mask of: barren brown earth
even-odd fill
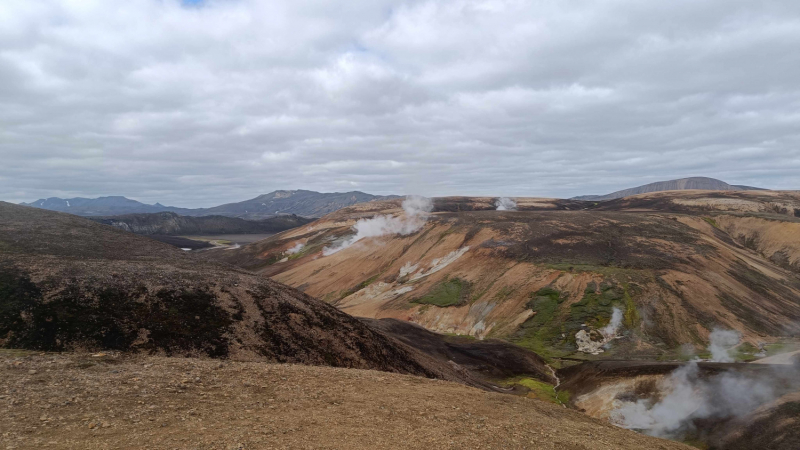
[[[0,350],[0,441],[4,449],[155,449],[384,448],[511,448],[575,450],[602,449],[689,449],[681,444],[643,436],[588,417],[577,412],[537,400],[487,392],[454,383],[375,371],[252,362],[222,362],[218,360],[93,354],[33,354]]]

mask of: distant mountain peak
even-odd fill
[[[622,190],[603,195],[588,195],[573,197],[574,200],[597,201],[611,200],[639,194],[664,191],[697,189],[698,190],[732,191],[741,190],[756,190],[761,189],[752,187],[740,185],[732,185],[720,180],[708,177],[688,177],[685,178],[656,182],[632,188]]]

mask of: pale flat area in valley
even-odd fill
[[[244,245],[262,240],[274,235],[274,233],[268,233],[266,234],[232,234],[214,235],[192,236],[179,236],[181,237],[194,240],[211,242],[218,241],[229,241],[235,245],[237,244],[241,246]]]
[[[768,357],[753,361],[752,364],[767,364],[790,365],[794,364],[799,356],[800,358],[800,350],[783,353]]]

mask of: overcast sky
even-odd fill
[[[604,193],[653,181],[700,175],[775,189],[800,189],[800,0],[669,0],[436,1],[208,0],[197,3],[168,0],[1,0],[0,5],[0,199],[17,202],[46,197],[123,195],[143,201],[195,208],[242,200],[277,189],[356,190],[379,194],[555,196]]]

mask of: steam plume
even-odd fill
[[[503,197],[498,199],[495,203],[496,207],[496,210],[500,211],[504,211],[508,210],[512,211],[516,211],[517,207],[516,203],[512,198]]]
[[[697,361],[693,361],[674,371],[659,383],[658,393],[647,399],[641,399],[634,402],[623,402],[610,414],[611,422],[624,427],[638,430],[654,436],[680,439],[684,433],[693,429],[695,420],[740,418],[752,413],[761,406],[776,399],[785,393],[795,391],[800,385],[800,372],[796,369],[777,369],[752,373],[732,369],[711,377],[701,376]],[[742,336],[738,331],[715,329],[710,335],[709,349],[715,362],[734,362],[728,351],[740,342]]]
[[[375,237],[393,234],[407,235],[415,232],[422,228],[427,219],[427,214],[434,209],[431,199],[419,196],[408,196],[402,204],[404,216],[381,215],[368,219],[360,219],[353,227],[355,234],[337,246],[324,248],[323,255],[327,256],[345,249],[362,239],[370,237]]]
[[[730,357],[729,350],[738,344],[741,339],[741,334],[734,330],[730,330],[714,329],[709,336],[710,343],[708,349],[711,353],[712,356],[711,361],[718,362],[734,362],[734,358]]]
[[[297,243],[296,245],[286,251],[286,254],[291,255],[298,253],[303,249],[304,245],[303,243]]]
[[[731,371],[706,379],[701,378],[697,362],[692,362],[673,371],[659,386],[662,397],[660,401],[655,402],[651,399],[645,399],[634,402],[626,402],[617,409],[611,412],[611,422],[626,428],[639,430],[651,435],[661,437],[680,437],[681,432],[691,430],[693,420],[710,418],[723,419],[746,416],[761,405],[774,400],[780,395],[773,387],[784,382],[777,374],[759,378]]]
[[[612,317],[608,325],[602,329],[600,331],[603,336],[608,339],[616,336],[623,319],[623,314],[621,309],[614,307],[613,310]]]

